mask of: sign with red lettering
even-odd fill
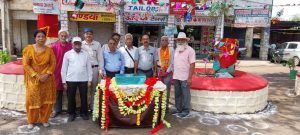
[[[169,12],[169,0],[137,0],[137,2],[136,3],[132,3],[131,1],[127,3],[126,4],[124,7],[124,11],[127,12],[150,12],[152,14],[168,14]]]
[[[137,12],[125,12],[124,15],[124,20],[126,23],[135,24],[166,24],[167,22],[168,17],[166,16],[160,16],[154,15],[148,12],[141,13]]]
[[[74,12],[69,12],[69,16],[70,16],[69,20],[72,21],[78,21],[95,22],[116,22],[116,15],[111,13],[102,13],[96,12],[98,13],[86,12],[80,12],[76,14],[76,17],[72,17],[72,16]]]
[[[170,14],[177,15],[182,15],[186,13],[191,7],[192,9],[191,14],[194,15],[195,15],[195,0],[170,0],[170,5],[169,3],[170,9]]]
[[[39,14],[59,14],[59,4],[58,0],[32,0],[33,6],[33,12]]]

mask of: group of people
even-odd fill
[[[176,40],[176,50],[169,46],[168,36],[161,37],[161,47],[157,48],[150,46],[150,42],[149,35],[145,34],[141,37],[142,46],[138,47],[133,46],[133,36],[129,33],[124,36],[125,40],[125,45],[120,44],[121,35],[114,33],[109,39],[106,44],[102,45],[97,41],[94,40],[93,29],[89,28],[84,28],[84,41],[79,37],[73,37],[70,43],[68,42],[69,34],[67,30],[60,30],[58,34],[60,39],[49,47],[45,45],[46,39],[46,34],[43,30],[38,30],[34,33],[35,43],[24,48],[23,53],[23,63],[25,72],[26,100],[26,108],[28,120],[28,128],[32,129],[35,123],[41,123],[46,127],[50,126],[48,122],[50,117],[55,117],[62,112],[62,101],[63,93],[66,92],[68,99],[68,112],[69,116],[68,121],[74,121],[76,117],[76,91],[79,90],[81,105],[80,116],[85,120],[89,119],[88,110],[93,111],[93,99],[99,80],[108,77],[112,78],[117,74],[135,74],[144,75],[148,77],[159,77],[163,83],[167,86],[167,103],[169,102],[171,84],[171,80],[174,79],[175,95],[175,103],[176,111],[170,112],[167,104],[167,111],[182,118],[188,116],[190,109],[190,86],[192,82],[192,76],[194,72],[196,58],[194,49],[190,47],[187,43],[189,39],[184,32],[180,32]],[[88,96],[90,96],[90,103],[88,106]]]

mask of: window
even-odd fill
[[[297,48],[297,44],[295,43],[290,43],[288,47],[288,49],[296,49]]]
[[[287,43],[281,43],[283,44],[279,44],[277,47],[277,49],[285,49],[287,45]]]

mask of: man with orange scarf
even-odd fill
[[[169,102],[170,92],[171,84],[171,80],[173,72],[174,53],[174,49],[171,47],[169,47],[169,43],[168,38],[167,36],[163,36],[162,38],[161,36],[161,47],[156,50],[158,58],[157,62],[158,74],[158,75],[161,80],[167,87],[167,107],[166,111],[169,112],[169,106],[168,108]]]

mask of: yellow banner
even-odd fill
[[[116,15],[111,13],[100,13],[84,12],[80,12],[76,14],[76,17],[74,17],[73,13],[75,12],[69,12],[69,20],[72,21],[79,21],[96,22],[116,22]]]

